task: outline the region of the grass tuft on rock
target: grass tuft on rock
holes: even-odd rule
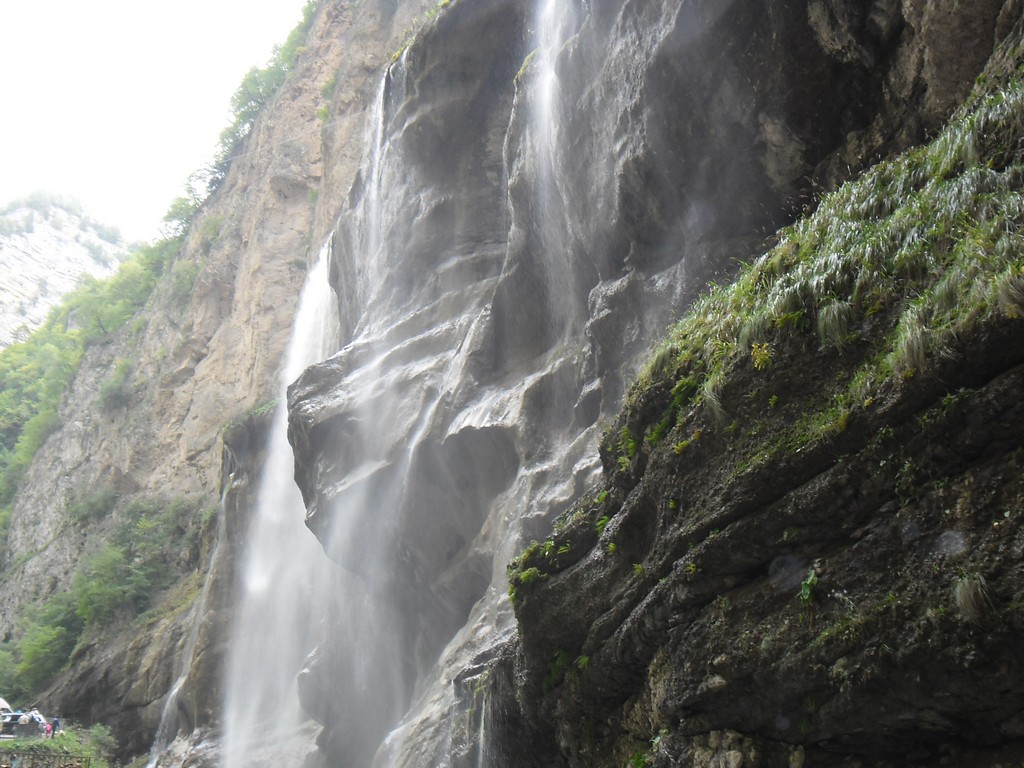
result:
[[[677,414],[686,406],[700,403],[715,423],[723,424],[728,408],[722,397],[736,368],[757,359],[756,350],[770,349],[781,352],[794,344],[817,343],[822,350],[861,345],[862,368],[854,373],[855,387],[840,397],[842,408],[860,407],[871,398],[867,391],[885,381],[927,373],[939,359],[953,355],[958,343],[988,322],[1020,319],[1024,312],[1024,196],[1020,195],[1024,176],[1024,84],[1014,79],[999,89],[973,99],[932,143],[880,164],[824,198],[814,214],[781,231],[776,246],[744,268],[732,284],[713,287],[665,337],[638,376],[627,400],[627,410],[656,385],[685,392],[687,401],[674,403]]]

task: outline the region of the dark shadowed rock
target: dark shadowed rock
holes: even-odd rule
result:
[[[534,754],[499,748],[486,752],[491,765],[622,764],[631,757],[634,736],[666,718],[688,734],[738,726],[727,718],[689,714],[695,706],[726,713],[737,675],[759,675],[753,661],[680,660],[687,643],[715,645],[682,617],[748,582],[750,605],[765,609],[792,596],[817,554],[768,547],[781,532],[748,515],[786,497],[793,477],[821,485],[800,491],[808,513],[840,495],[849,478],[828,474],[833,460],[815,453],[747,484],[724,487],[711,468],[701,489],[710,510],[698,533],[669,527],[662,518],[677,477],[667,468],[645,470],[645,451],[608,489],[619,512],[608,526],[624,549],[613,559],[595,548],[596,536],[553,540],[564,573],[518,604],[523,656],[493,646],[512,627],[503,565],[589,488],[598,473],[598,421],[614,416],[639,355],[711,280],[726,280],[777,228],[814,207],[816,194],[935,130],[966,93],[1008,26],[1001,3],[916,2],[680,2],[568,3],[562,17],[538,21],[525,3],[460,1],[443,8],[388,69],[368,136],[370,145],[335,234],[332,279],[340,299],[343,350],[305,373],[290,390],[290,432],[309,523],[333,558],[354,574],[365,613],[342,615],[303,684],[311,710],[326,725],[320,747],[339,761],[358,748],[345,739],[405,717],[378,753],[377,765],[415,766],[457,744],[453,765],[482,750],[483,712],[501,712],[511,731],[491,728],[506,747],[528,733],[542,745]],[[368,729],[357,706],[333,707],[321,680],[359,675],[344,625],[356,616],[388,626],[390,646],[370,653],[388,704]],[[706,545],[709,576],[692,582],[671,563],[725,525],[740,525],[758,546],[732,553],[724,537]],[[764,724],[805,693],[799,686],[767,699],[751,684],[749,710]],[[549,691],[573,664],[582,673],[571,697]],[[565,31],[549,52],[542,47],[546,27]],[[779,724],[758,732],[768,739],[790,738]],[[479,706],[470,688],[496,697]],[[606,445],[606,472],[618,468]]]

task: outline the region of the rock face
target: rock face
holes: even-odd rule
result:
[[[181,726],[209,725],[219,714],[219,691],[224,637],[233,601],[234,559],[228,552],[213,560],[220,518],[231,513],[230,534],[245,529],[244,479],[258,472],[260,449],[238,442],[223,465],[225,435],[242,436],[249,412],[270,399],[311,245],[324,231],[315,224],[316,190],[323,171],[317,110],[327,83],[341,63],[343,30],[351,17],[336,9],[321,16],[292,79],[277,96],[278,113],[255,124],[244,155],[236,160],[218,195],[202,207],[171,272],[196,277],[176,294],[168,280],[158,288],[142,316],[109,342],[90,348],[60,412],[62,427],[42,446],[15,499],[6,545],[0,632],[7,639],[26,605],[40,602],[69,586],[89,536],[98,536],[115,524],[125,505],[137,499],[188,499],[207,512],[207,523],[194,534],[200,542],[178,560],[182,587],[158,611],[162,619],[139,626],[114,626],[82,643],[72,664],[42,697],[48,710],[85,723],[100,721],[112,726],[122,755],[143,754],[152,744],[170,688],[187,663],[182,658],[193,627],[202,624],[192,676],[182,695]],[[129,403],[113,410],[100,407],[96,395],[120,359],[133,361]],[[86,528],[69,518],[69,507],[77,501],[108,491],[120,500],[111,517]],[[205,619],[196,615],[204,579],[216,580]],[[234,487],[239,499],[220,506],[222,483]],[[238,473],[228,478],[224,465]]]
[[[319,741],[325,765],[365,765],[383,733],[401,721],[377,752],[375,765],[622,764],[631,739],[609,735],[584,762],[571,763],[578,736],[550,724],[610,716],[581,702],[651,693],[629,687],[650,659],[632,660],[633,647],[658,648],[662,665],[682,664],[687,641],[701,642],[696,629],[664,646],[642,644],[660,618],[655,574],[630,586],[624,582],[657,546],[657,526],[645,524],[607,582],[581,571],[533,614],[519,608],[528,683],[512,670],[514,624],[506,594],[505,564],[597,479],[599,423],[618,410],[630,368],[649,343],[713,279],[721,279],[756,252],[767,235],[859,168],[922,139],[967,95],[976,75],[1021,14],[1015,3],[770,2],[757,5],[669,0],[611,5],[551,2],[539,19],[525,3],[458,1],[442,8],[386,72],[363,166],[346,204],[335,239],[332,280],[340,299],[341,352],[305,373],[289,392],[296,475],[309,511],[308,522],[332,558],[355,574],[356,585],[300,686],[308,711],[326,726]],[[652,615],[607,653],[607,662],[578,700],[545,698],[542,670],[579,644],[553,647],[547,638],[612,632],[651,591]],[[694,663],[698,679],[668,677],[679,718],[700,685],[711,695],[734,679]],[[632,602],[586,612],[592,589],[608,599],[626,589]],[[635,733],[630,708],[608,727]],[[829,499],[838,480],[823,481],[816,498]],[[743,498],[766,492],[760,477]],[[675,481],[662,474],[649,480],[657,487]],[[355,694],[370,670],[373,684]],[[343,680],[346,696],[331,692]]]
[[[0,634],[7,636],[18,613],[67,584],[82,556],[86,532],[67,517],[73,501],[109,489],[123,500],[163,495],[192,499],[212,511],[178,566],[192,577],[156,620],[92,637],[44,698],[68,717],[112,724],[124,756],[147,750],[162,720],[184,735],[165,765],[215,765],[226,639],[236,594],[235,576],[262,467],[265,430],[259,407],[271,398],[309,254],[331,233],[341,349],[297,380],[289,394],[297,479],[323,550],[345,570],[323,622],[323,639],[298,681],[304,707],[324,726],[318,741],[322,765],[622,765],[644,749],[663,764],[799,764],[811,750],[845,746],[875,724],[857,706],[856,683],[882,688],[893,675],[908,692],[889,725],[865,740],[876,754],[909,756],[892,745],[909,733],[942,732],[960,717],[947,699],[922,707],[940,688],[979,708],[968,720],[986,744],[1020,736],[1017,662],[1005,638],[1020,622],[995,625],[984,597],[1005,608],[1018,581],[980,582],[1011,568],[1020,545],[996,513],[1020,506],[1011,433],[970,416],[1013,411],[1014,363],[950,372],[942,392],[912,381],[879,418],[909,450],[879,449],[854,430],[836,444],[726,484],[714,470],[693,477],[692,493],[708,501],[687,528],[665,512],[682,475],[674,451],[662,450],[621,469],[600,436],[619,411],[635,361],[711,280],[726,280],[779,227],[812,207],[817,193],[937,131],[1022,14],[1017,0],[874,0],[553,2],[538,10],[524,0],[323,2],[292,76],[262,115],[219,192],[200,210],[175,269],[198,276],[184,301],[165,283],[138,324],[90,352],[61,411],[63,426],[42,448],[14,504],[0,607]],[[602,556],[595,524],[551,545],[559,567],[541,584],[508,602],[506,565],[599,481],[607,472],[607,535],[622,534],[620,558]],[[886,462],[956,439],[971,449],[945,458],[952,489],[930,488],[888,521],[873,514],[891,501],[883,484],[868,484],[843,506],[856,477],[877,475],[923,487],[925,479]],[[98,388],[123,358],[135,360],[130,406],[111,412],[95,407]],[[937,596],[955,574],[966,621],[938,613],[910,621],[913,594]],[[831,632],[815,645],[792,602],[805,583]],[[931,634],[949,636],[941,684],[916,679]],[[907,426],[958,385],[971,392],[923,432]],[[897,537],[909,547],[895,577],[883,578],[882,544]],[[700,579],[671,570],[690,542],[700,554]],[[961,542],[950,529],[993,558],[993,571],[955,553]],[[865,602],[841,626],[842,589]],[[772,568],[780,535],[794,559]],[[1003,47],[999,60],[1015,68],[1020,48]],[[999,694],[981,701],[974,672]],[[838,686],[835,697],[807,702],[825,684]],[[618,424],[645,424],[642,408]],[[946,508],[964,524],[946,527]]]
[[[683,395],[692,380],[669,371],[631,393],[630,404],[603,441],[604,487],[579,503],[544,542],[527,549],[512,571],[519,636],[499,660],[493,707],[513,714],[492,717],[492,765],[522,765],[511,750],[527,724],[554,764],[587,766],[644,765],[820,765],[996,765],[1020,760],[1019,724],[1024,701],[1020,693],[1021,496],[1017,393],[1021,383],[1020,313],[1014,302],[937,355],[919,361],[912,375],[879,380],[840,417],[837,405],[875,358],[896,311],[875,315],[839,350],[819,342],[815,328],[774,334],[771,363],[743,349],[717,400],[724,420],[704,400],[694,405]],[[1019,91],[1010,119],[990,135],[998,135],[1024,113]],[[1007,170],[1004,190],[1019,195],[1017,169]],[[1016,127],[1012,153],[1019,154],[1024,137]],[[829,427],[808,438],[812,421]],[[949,180],[970,187],[969,172]],[[894,212],[902,203],[893,199],[881,205]]]

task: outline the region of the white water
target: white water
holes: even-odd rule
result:
[[[568,38],[574,34],[577,22],[574,6],[572,0],[539,0],[534,15],[538,32],[538,40],[535,85],[531,93],[530,132],[536,143],[534,160],[536,164],[537,180],[536,194],[543,205],[546,217],[541,234],[546,240],[558,238],[568,226],[564,213],[565,200],[574,192],[565,188],[565,174],[560,171],[560,164],[573,153],[564,151],[568,143],[563,136],[563,128],[560,116],[562,94],[558,73],[558,59]]]
[[[541,186],[554,185],[554,170],[557,166],[559,143],[559,123],[556,113],[557,103],[561,95],[557,72],[557,59],[562,46],[574,25],[574,14],[569,0],[539,0],[534,16],[538,33],[536,86],[534,90],[531,129],[539,144],[538,158]]]
[[[483,309],[491,298],[501,255],[494,254],[489,276],[479,268],[485,254],[468,247],[435,246],[432,237],[411,225],[425,220],[444,192],[417,187],[419,170],[403,161],[404,78],[401,60],[382,84],[367,131],[367,152],[356,201],[342,219],[338,242],[344,345],[323,377],[339,377],[328,392],[316,391],[330,401],[324,417],[335,431],[337,455],[322,456],[331,467],[312,508],[326,549],[347,572],[332,594],[317,591],[317,572],[330,570],[302,525],[303,510],[290,476],[292,457],[284,438],[285,414],[278,412],[281,438],[274,437],[246,571],[248,587],[233,641],[224,764],[229,768],[264,765],[271,744],[294,735],[299,721],[295,677],[319,639],[308,673],[325,698],[313,706],[328,725],[326,753],[345,756],[353,765],[369,765],[381,739],[386,740],[373,765],[447,766],[446,756],[418,753],[410,727],[388,734],[416,698],[419,717],[437,723],[451,713],[449,677],[503,633],[509,622],[503,567],[522,539],[514,521],[527,518],[534,503],[541,509],[561,507],[576,493],[575,468],[584,449],[593,465],[592,437],[568,440],[555,457],[541,450],[516,478],[514,466],[536,446],[514,446],[527,392],[574,363],[562,358],[538,362],[540,369],[471,396],[459,392],[472,372],[463,356],[473,328],[487,321]],[[552,0],[540,12],[557,34],[544,37],[539,74],[545,84],[536,103],[535,155],[540,155],[536,195],[557,200],[555,219],[565,218],[558,189],[555,61],[571,22],[570,3]],[[488,697],[483,696],[471,738],[477,749],[470,759],[481,768],[490,764]],[[486,550],[496,551],[492,584],[471,614],[472,629],[458,630],[472,601],[486,589]],[[487,491],[460,487],[464,473],[492,473],[503,479]],[[331,636],[317,639],[313,616],[330,615]],[[286,383],[317,358],[309,354],[284,374]],[[439,650],[454,634],[450,654],[432,671]],[[278,602],[279,582],[287,582],[285,603]],[[274,519],[274,511],[286,510],[287,522]],[[556,241],[562,230],[556,224],[549,240]],[[296,329],[293,347],[306,337]]]
[[[494,724],[486,673],[465,679],[465,671],[476,667],[511,636],[513,619],[508,603],[505,565],[523,546],[521,523],[542,510],[564,507],[579,491],[579,478],[592,478],[597,468],[596,427],[580,432],[576,426],[564,441],[552,430],[552,455],[537,450],[534,465],[523,462],[509,489],[489,501],[487,521],[480,532],[480,545],[494,557],[491,585],[472,610],[465,624],[451,639],[432,670],[419,679],[417,694],[404,720],[386,738],[376,756],[374,768],[474,765],[478,768],[511,764],[501,745],[492,743]],[[529,111],[528,154],[532,160],[532,191],[543,219],[536,234],[546,247],[538,249],[549,305],[564,303],[568,290],[551,278],[564,270],[563,259],[566,231],[560,124],[561,90],[557,72],[558,57],[568,38],[575,34],[577,19],[571,0],[540,0],[535,7],[536,57],[527,104]],[[557,356],[538,363],[537,370],[522,369],[517,380],[504,382],[495,388],[475,387],[460,411],[446,415],[448,436],[475,430],[501,429],[512,435],[523,423],[524,395],[539,382],[553,376],[565,360]],[[474,375],[457,353],[446,372],[442,387],[457,392]],[[518,446],[519,457],[533,453],[537,445]],[[427,438],[437,440],[437,427]],[[551,314],[560,319],[560,310]]]
[[[213,579],[207,577],[200,595],[192,611],[192,622],[182,654],[180,673],[167,697],[146,768],[156,768],[162,754],[171,744],[177,735],[180,726],[178,708],[178,696],[187,679],[192,664],[202,622],[204,616]],[[231,487],[232,477],[225,483],[219,507],[217,538],[211,556],[208,572],[214,574],[225,537],[225,498]]]
[[[329,237],[303,287],[279,386],[279,397],[269,435],[268,451],[242,563],[239,603],[231,635],[226,684],[224,750],[223,765],[227,768],[250,768],[273,761],[274,750],[296,734],[305,717],[298,700],[296,676],[315,643],[316,604],[325,590],[326,559],[317,540],[304,526],[305,508],[293,478],[293,455],[287,439],[286,388],[307,367],[334,352],[336,311],[327,273],[331,241]]]

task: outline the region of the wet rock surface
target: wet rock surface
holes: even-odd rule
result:
[[[444,8],[389,69],[381,96],[382,114],[335,239],[332,279],[341,298],[342,351],[305,374],[290,390],[291,438],[311,526],[335,560],[359,575],[374,605],[391,605],[394,648],[373,656],[376,668],[402,671],[393,722],[402,719],[376,757],[382,765],[463,764],[622,764],[656,735],[665,717],[706,741],[686,741],[665,764],[689,750],[705,763],[741,764],[769,751],[762,741],[793,736],[778,724],[744,737],[708,737],[739,725],[689,711],[727,698],[740,678],[758,675],[752,656],[681,672],[663,660],[709,638],[690,626],[692,611],[706,611],[709,623],[742,596],[755,609],[788,606],[817,559],[824,565],[859,526],[842,525],[815,546],[768,548],[790,528],[744,517],[787,496],[792,471],[803,478],[808,505],[843,498],[845,475],[820,451],[728,487],[711,457],[693,490],[712,511],[694,530],[662,519],[678,478],[670,456],[643,475],[644,460],[608,485],[610,503],[630,512],[614,515],[606,530],[622,547],[615,559],[601,556],[593,527],[559,554],[559,574],[518,605],[523,658],[495,649],[512,625],[503,566],[586,491],[597,475],[598,424],[618,410],[630,368],[650,343],[711,279],[724,278],[760,248],[765,237],[813,203],[813,196],[882,156],[921,140],[964,97],[1006,26],[1001,4],[783,2],[761,4],[652,2],[575,8],[557,22],[567,30],[546,70],[538,25],[523,4],[461,1]],[[339,615],[336,637],[324,644],[304,685],[311,711],[330,698],[318,681],[356,675]],[[325,760],[344,761],[355,747],[343,740],[365,729],[356,712],[319,711]],[[750,711],[770,723],[801,700],[800,686],[773,698],[752,687]],[[704,577],[692,583],[671,567],[691,543],[709,557]],[[584,667],[572,696],[550,694],[551,665]],[[487,713],[515,724],[482,759],[479,734]],[[943,66],[956,46],[941,30],[962,19],[963,67]],[[488,705],[473,696],[488,670],[503,683]],[[760,545],[730,555],[729,524]],[[790,608],[786,632],[809,631]],[[645,683],[657,658],[666,670],[656,682]],[[784,728],[805,727],[799,708]],[[880,491],[866,505],[889,501]]]
[[[556,533],[553,546],[574,552],[568,563],[536,556],[522,565],[539,567],[544,577],[518,590],[516,604],[521,644],[519,702],[538,729],[551,722],[568,765],[615,765],[625,747],[651,755],[654,765],[700,765],[701,740],[711,731],[740,730],[761,754],[736,765],[785,765],[783,745],[804,745],[809,764],[938,765],[953,752],[970,765],[989,765],[986,749],[1014,741],[1021,708],[1021,501],[1018,392],[1024,374],[1018,354],[993,366],[983,350],[967,361],[970,375],[944,369],[941,379],[907,385],[867,420],[830,442],[754,470],[737,468],[741,440],[707,435],[678,455],[671,444],[652,451],[639,474],[608,466],[606,499],[581,523]],[[794,372],[791,379],[769,383],[783,391],[805,391],[803,376]],[[730,414],[745,424],[757,419],[757,410],[737,404]],[[1006,345],[1012,328],[987,341]],[[609,518],[595,542],[594,519]]]
[[[225,508],[228,551],[209,574],[217,525],[206,524],[180,567],[214,583],[178,716],[183,732],[196,727],[200,746],[181,742],[183,764],[214,764],[223,655],[234,596],[234,565],[260,469],[260,427],[247,416],[270,397],[309,251],[338,221],[333,269],[345,349],[305,374],[290,394],[298,480],[324,548],[350,569],[343,590],[363,600],[387,598],[387,620],[360,627],[372,669],[365,706],[335,682],[356,679],[347,615],[325,610],[325,640],[299,684],[309,713],[324,723],[320,757],[329,764],[366,763],[389,726],[399,724],[377,759],[395,765],[473,765],[487,732],[492,765],[563,765],[577,744],[597,764],[623,764],[642,748],[660,765],[800,764],[842,753],[868,724],[855,692],[895,680],[907,693],[873,743],[879,752],[911,737],[934,760],[1021,736],[1016,662],[1006,649],[1017,629],[1018,542],[996,508],[1018,502],[1010,433],[956,410],[917,434],[905,426],[932,407],[913,381],[887,423],[908,447],[897,467],[855,429],[839,444],[732,480],[722,475],[725,441],[684,466],[667,453],[642,457],[624,474],[610,461],[607,528],[566,531],[558,573],[522,600],[522,647],[517,646],[504,566],[599,479],[601,425],[615,418],[637,357],[712,279],[724,279],[779,226],[813,205],[815,193],[935,130],[963,97],[994,46],[1021,18],[1019,2],[937,0],[572,3],[550,62],[559,92],[543,122],[545,75],[532,3],[459,0],[444,4],[380,2],[323,4],[295,76],[256,125],[244,156],[202,212],[180,261],[199,276],[184,303],[158,292],[144,328],[92,350],[61,413],[63,426],[42,449],[14,505],[0,619],[4,633],[21,609],[66,585],[83,553],[84,535],[65,518],[69,501],[106,488],[128,499],[171,489],[216,509],[221,488],[234,483]],[[45,698],[63,712],[112,724],[126,755],[150,743],[196,616],[175,609],[141,628],[127,625],[86,646]],[[972,414],[1012,410],[1013,363],[966,382]],[[101,413],[95,393],[124,356],[137,361],[130,408]],[[939,684],[975,704],[976,746],[928,736],[961,726]],[[364,153],[363,133],[383,66],[393,55],[381,121]],[[544,683],[563,651],[574,674],[555,688]],[[930,653],[939,655],[941,677],[913,676]],[[699,510],[686,524],[664,510],[671,501]],[[814,568],[813,611],[795,598]],[[790,380],[792,388],[820,386],[827,371]],[[983,701],[968,689],[973,675],[996,691]],[[607,536],[619,537],[619,558],[600,554]],[[931,474],[948,465],[949,485],[930,487]],[[408,47],[403,41],[417,14],[426,22]],[[672,564],[689,556],[700,571],[679,573]],[[695,646],[706,651],[688,665],[675,663]],[[906,484],[926,488],[921,498],[901,498]],[[927,644],[946,633],[948,652]]]

